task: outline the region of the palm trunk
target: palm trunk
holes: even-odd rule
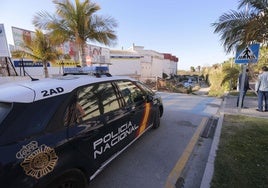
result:
[[[86,57],[85,44],[81,44],[80,48],[81,50],[82,65],[82,67],[86,67],[87,65],[86,61]]]
[[[49,76],[48,71],[47,62],[43,62],[43,66],[45,78],[48,78]]]

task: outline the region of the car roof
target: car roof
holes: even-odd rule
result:
[[[134,79],[127,77],[122,76],[102,77],[98,77],[86,75],[67,75],[65,76],[61,76],[53,78],[45,78],[35,81],[28,80],[26,81],[19,81],[0,85],[0,102],[15,102],[28,103],[60,95],[72,92],[75,89],[81,86],[96,83],[108,81],[119,80],[129,80],[134,81]]]

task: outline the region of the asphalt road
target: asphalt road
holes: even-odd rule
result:
[[[220,106],[221,100],[217,98],[213,98],[204,96],[196,96],[183,94],[169,93],[160,93],[163,99],[164,107],[164,114],[161,120],[161,126],[155,130],[150,130],[146,133],[132,145],[114,160],[97,176],[92,181],[89,186],[91,188],[102,188],[106,187],[111,188],[162,188],[167,186],[168,177],[174,172],[174,168],[185,152],[185,150],[204,118],[208,118],[216,114]]]

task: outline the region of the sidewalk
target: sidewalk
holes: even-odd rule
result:
[[[228,114],[237,114],[245,115],[249,116],[258,117],[268,118],[268,112],[260,112],[256,111],[258,102],[257,101],[257,96],[255,97],[248,97],[246,96],[244,100],[244,104],[245,108],[241,108],[241,109],[240,113],[239,110],[236,106],[237,98],[237,96],[227,96],[224,98],[225,104],[225,105],[222,110],[223,110],[223,113]]]
[[[250,116],[254,117],[267,118],[268,120],[268,112],[262,112],[256,111],[257,103],[257,96],[255,97],[248,97],[246,96],[244,100],[244,104],[245,108],[240,108],[240,109],[236,107],[237,101],[237,96],[231,96],[227,95],[224,99],[219,114],[220,115],[219,119],[213,139],[210,150],[206,166],[200,186],[200,188],[209,188],[210,186],[210,182],[211,182],[214,171],[214,161],[216,157],[216,153],[220,139],[222,125],[224,117],[224,114],[241,115]]]

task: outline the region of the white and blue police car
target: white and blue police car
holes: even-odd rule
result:
[[[160,123],[160,118],[163,113],[163,106],[161,98],[145,85],[139,81],[126,77],[111,76],[104,71],[105,76],[98,73],[90,74],[80,71],[76,72],[72,70],[63,76],[32,81],[30,80],[4,84],[0,85],[0,187],[55,187],[59,188],[70,187],[84,188],[88,186],[88,182],[108,163],[150,128],[157,128]]]

